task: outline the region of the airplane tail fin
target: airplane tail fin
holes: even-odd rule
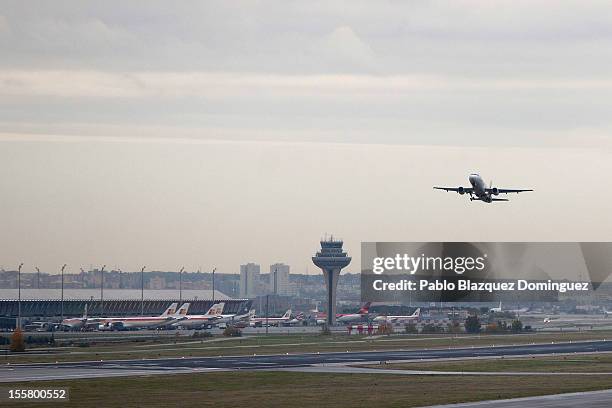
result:
[[[223,311],[225,303],[223,302],[219,303],[217,303],[212,306],[208,311],[206,314],[214,316],[221,315]]]
[[[88,309],[88,305],[86,303],[84,307],[84,312],[82,318],[86,320],[87,318]]]
[[[360,308],[359,313],[360,314],[368,314],[369,308],[371,304],[371,302],[367,302]]]
[[[412,315],[414,317],[418,318],[420,317],[420,313],[421,309],[419,308],[418,307]]]
[[[190,303],[184,303],[176,312],[175,314],[181,316],[185,316],[188,314],[189,306],[190,308]]]
[[[162,314],[161,316],[168,316],[174,314],[178,305],[178,303],[172,303]]]
[[[289,319],[291,316],[291,311],[292,313],[291,309],[288,309],[282,317],[284,319]]]

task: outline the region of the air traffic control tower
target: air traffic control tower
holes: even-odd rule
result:
[[[321,249],[312,259],[313,263],[323,271],[324,277],[328,292],[327,319],[327,324],[331,326],[335,324],[336,316],[336,289],[341,269],[349,265],[351,260],[343,250],[343,240],[334,240],[332,235],[329,239],[323,239],[320,241]]]

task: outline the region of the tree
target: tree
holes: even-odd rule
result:
[[[242,336],[242,332],[240,329],[230,325],[225,328],[223,332],[223,335],[227,337],[240,337]]]
[[[515,319],[512,323],[511,328],[512,331],[516,333],[518,333],[522,331],[523,329],[523,324],[519,319]]]
[[[454,334],[462,332],[461,331],[461,330],[459,322],[455,321],[452,322],[447,324],[447,331],[450,333],[454,333]]]
[[[418,330],[417,325],[413,322],[409,322],[409,323],[405,325],[405,333],[408,334],[418,334]]]
[[[473,316],[468,316],[465,322],[464,326],[467,333],[479,333],[481,330],[481,323],[477,315],[471,315]]]
[[[11,337],[11,341],[9,349],[13,352],[24,352],[25,350],[25,343],[22,330],[20,328],[16,328]]]
[[[442,326],[438,326],[430,323],[431,324],[426,324],[422,326],[421,333],[425,333],[429,334],[434,333],[440,333],[444,332],[444,328]]]

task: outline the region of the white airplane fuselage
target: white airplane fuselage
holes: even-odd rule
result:
[[[199,328],[205,326],[212,326],[217,325],[221,323],[227,323],[231,322],[236,315],[234,314],[228,314],[224,315],[188,315],[183,319],[173,324],[173,326],[179,326],[188,329]]]
[[[420,307],[411,315],[381,315],[374,318],[373,321],[376,322],[401,323],[406,322],[416,322],[420,320]]]
[[[479,174],[470,174],[468,179],[473,189],[473,194],[480,200],[487,202],[491,202],[491,194],[487,193],[487,189],[486,184]]]
[[[63,326],[69,329],[70,330],[78,330],[82,329],[85,325],[87,321],[87,318],[68,318],[70,319],[65,319],[61,322],[61,326]]]
[[[175,318],[168,316],[162,316],[158,317],[136,317],[114,318],[104,318],[100,319],[98,328],[99,330],[130,329],[149,328],[162,326],[171,322],[175,321]]]
[[[368,313],[357,313],[353,314],[345,314],[341,316],[336,319],[338,323],[351,323],[358,322],[367,321],[368,315]]]

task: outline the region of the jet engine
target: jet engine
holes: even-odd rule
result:
[[[499,191],[498,188],[492,188],[491,190],[491,194],[495,195],[495,196],[499,195]]]
[[[121,331],[126,329],[123,323],[124,322],[112,322],[110,326],[110,330],[113,331]]]
[[[461,195],[465,194],[465,190],[464,187],[458,187],[458,190],[457,190],[460,195]]]

